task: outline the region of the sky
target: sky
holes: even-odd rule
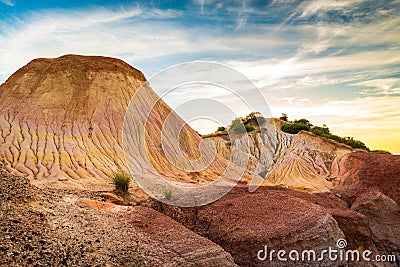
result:
[[[278,117],[283,113],[287,113],[290,119],[308,118],[314,125],[326,124],[335,134],[354,137],[363,141],[372,149],[383,149],[400,154],[400,1],[362,0],[321,0],[309,1],[287,0],[257,1],[215,0],[169,1],[116,1],[0,0],[0,82],[5,81],[11,74],[34,58],[45,57],[56,57],[66,54],[101,55],[119,58],[139,69],[149,78],[168,67],[190,61],[210,61],[228,66],[245,75],[258,89],[266,100],[273,116]],[[194,99],[207,95],[223,104],[232,100],[230,95],[210,87],[189,87],[174,93]],[[191,124],[195,129],[203,133],[215,130],[215,125],[199,120]],[[216,123],[226,125],[232,118],[227,115]],[[210,113],[218,113],[218,105],[212,105],[206,110]],[[165,101],[173,107],[173,94]],[[244,115],[245,110],[239,110],[237,114]],[[246,88],[238,94],[246,94]],[[183,119],[186,114],[181,110]]]

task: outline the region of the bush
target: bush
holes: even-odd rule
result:
[[[217,131],[224,131],[227,129],[225,127],[221,126],[219,127],[218,127]]]
[[[164,196],[164,197],[166,200],[170,200],[172,197],[172,191],[169,189],[165,189],[163,190]]]
[[[299,123],[288,123],[282,124],[281,129],[284,132],[292,134],[296,134],[301,131],[303,130],[308,131],[310,130],[310,126],[301,122],[297,122]]]
[[[358,149],[363,149],[369,151],[369,148],[362,142],[358,140],[356,140],[352,137],[342,137],[332,134],[329,132],[327,133],[322,131],[316,130],[314,128],[310,131],[317,135],[330,139],[337,141],[337,142],[345,144],[353,148]]]
[[[233,132],[238,134],[239,133],[243,133],[247,130],[246,129],[241,119],[242,118],[237,118],[232,121],[230,127],[229,125],[229,130],[233,131]]]
[[[116,174],[114,178],[114,182],[116,189],[117,190],[128,191],[129,187],[130,180],[130,176],[124,173],[118,173],[120,174]]]
[[[229,128],[229,130],[236,134],[242,133],[249,132],[253,131],[255,128],[251,126],[248,126],[244,124],[243,118],[237,118],[233,120],[228,128]]]
[[[302,130],[311,132],[319,136],[334,140],[337,142],[345,144],[353,148],[357,149],[361,149],[369,151],[369,149],[362,141],[356,140],[352,137],[342,137],[332,134],[329,129],[325,124],[322,127],[318,126],[313,126],[308,120],[303,118],[304,119],[295,120],[291,123],[286,123],[282,124],[281,129],[284,132],[292,134],[296,134]],[[374,153],[383,153],[386,151],[378,151]],[[282,121],[284,118],[281,117]],[[281,115],[286,115],[285,113]]]
[[[317,135],[327,134],[331,134],[329,128],[325,125],[322,126],[324,127],[314,126],[311,128],[311,132]]]
[[[262,114],[259,112],[252,112],[248,114],[244,119],[245,122],[247,122],[251,120],[257,120],[259,118],[263,118]]]
[[[246,131],[249,132],[253,131],[255,128],[251,126],[245,126]]]
[[[353,137],[343,137],[345,138],[341,138],[343,143],[357,149],[363,149],[369,151],[369,148],[362,142],[358,140],[353,139]],[[341,142],[340,140],[339,142]]]
[[[296,123],[301,123],[309,126],[309,127],[313,126],[307,119],[303,118],[304,119],[294,120],[293,123],[298,124]]]
[[[265,118],[263,116],[260,112],[251,112],[251,113],[247,115],[243,120],[242,118],[242,122],[245,123],[245,124],[251,122],[249,121],[254,121],[258,124],[263,124],[265,122]]]

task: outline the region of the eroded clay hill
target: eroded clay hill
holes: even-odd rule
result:
[[[120,60],[107,57],[67,55],[58,58],[34,60],[14,73],[7,81],[0,86],[0,158],[4,161],[6,169],[17,175],[27,175],[37,185],[49,185],[68,188],[102,188],[110,183],[110,179],[115,173],[128,172],[123,151],[122,131],[125,113],[132,96],[146,81],[144,75],[138,70]],[[133,146],[127,158],[137,175],[151,174],[153,167],[166,177],[180,181],[188,182],[210,180],[223,171],[227,161],[218,156],[208,169],[201,172],[195,179],[187,172],[177,168],[166,158],[161,146],[161,127],[169,114],[178,125],[184,125],[179,137],[182,142],[179,148],[187,158],[196,159],[201,155],[198,148],[201,139],[196,132],[189,127],[162,101],[157,101],[158,97],[147,84],[145,93],[140,96],[135,103],[139,108],[146,108],[155,101],[146,125],[145,136],[139,136],[141,124],[135,125],[135,120],[144,120],[141,113],[133,114],[132,140],[146,140],[146,149],[137,149]],[[168,143],[171,138],[163,138]]]
[[[281,121],[277,119],[269,119],[254,130],[246,135],[242,135],[238,137],[233,136],[229,139],[227,135],[217,135],[207,136],[206,139],[211,139],[216,145],[218,152],[227,159],[233,157],[237,161],[249,157],[247,168],[249,172],[259,175],[264,179],[263,185],[273,185],[308,192],[327,192],[331,190],[333,186],[331,181],[338,176],[340,158],[354,151],[351,147],[335,142],[335,141],[320,137],[308,132],[303,131],[297,134],[289,134],[281,131],[280,128]]]

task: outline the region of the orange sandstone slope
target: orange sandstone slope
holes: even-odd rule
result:
[[[111,178],[116,172],[128,172],[122,146],[122,131],[125,112],[132,97],[138,89],[146,80],[142,73],[121,60],[106,57],[67,55],[52,59],[35,59],[17,71],[4,83],[0,86],[0,160],[4,162],[7,169],[16,175],[27,175],[37,185],[51,185],[56,187],[98,189],[111,186]],[[161,150],[160,135],[163,123],[169,114],[179,124],[185,124],[163,101],[158,101],[154,107],[147,123],[145,136],[146,150],[133,150],[128,159],[137,175],[153,174],[152,165],[164,176],[176,181],[185,182],[199,182],[215,179],[217,175],[223,172],[227,161],[218,155],[209,168],[193,175],[172,165]],[[181,147],[184,155],[191,159],[197,159],[200,153],[198,148],[202,138],[186,124],[180,134],[180,140],[185,140]],[[135,104],[144,107],[159,97],[149,86]],[[133,139],[143,138],[132,130]],[[131,114],[139,118],[142,114]],[[206,155],[211,158],[212,152]]]

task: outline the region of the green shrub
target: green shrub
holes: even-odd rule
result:
[[[337,141],[337,142],[345,144],[353,148],[358,149],[363,149],[369,151],[369,148],[362,142],[358,140],[356,140],[352,137],[341,137],[333,134],[320,131],[311,129],[311,132],[322,137],[323,137]]]
[[[249,122],[251,120],[256,120],[260,118],[263,118],[262,114],[259,112],[252,112],[248,114],[244,119],[245,122]]]
[[[314,125],[311,129],[311,132],[318,135],[325,134],[331,134],[330,130],[329,129],[326,125],[323,125],[323,127],[315,126]]]
[[[343,143],[357,149],[362,149],[367,150],[369,151],[368,147],[362,142],[358,140],[356,140],[352,137],[345,137],[341,139],[343,139]]]
[[[218,127],[217,131],[224,131],[227,129],[225,127],[221,126],[219,127]]]
[[[251,122],[249,121],[254,121],[258,124],[263,124],[265,122],[265,118],[263,116],[260,112],[252,112],[249,114],[244,118],[242,118],[242,122],[245,124]]]
[[[308,119],[303,118],[301,119],[295,120],[292,122],[296,124],[299,123],[304,124],[309,126],[309,127],[313,126],[309,121]]]
[[[231,123],[229,127],[229,131],[230,130],[237,134],[246,132],[246,129],[241,119],[242,118],[235,118]]]
[[[292,134],[296,134],[302,130],[307,131],[311,130],[310,129],[310,126],[302,122],[298,122],[296,123],[288,123],[282,124],[281,129],[284,132]]]
[[[295,120],[291,123],[286,123],[282,124],[281,129],[284,132],[292,134],[296,134],[302,130],[311,132],[319,136],[334,140],[340,143],[342,143],[356,149],[363,149],[369,151],[369,149],[362,141],[356,140],[352,137],[342,137],[332,134],[329,129],[325,124],[322,127],[318,126],[314,126],[310,123],[308,119],[302,118],[304,119]],[[287,119],[287,114],[282,114],[281,120]],[[385,153],[385,151],[378,151],[374,153]]]
[[[170,200],[172,197],[172,191],[169,189],[164,189],[163,194],[164,192],[164,198],[168,200]]]
[[[250,132],[254,130],[255,128],[251,126],[245,126],[246,132]]]
[[[249,132],[253,131],[255,128],[251,126],[248,126],[244,124],[244,119],[242,118],[237,118],[233,120],[228,128],[229,128],[229,130],[236,134],[242,133]]]
[[[129,187],[130,180],[130,176],[124,173],[119,173],[114,176],[114,182],[116,189],[117,190],[128,191]]]

